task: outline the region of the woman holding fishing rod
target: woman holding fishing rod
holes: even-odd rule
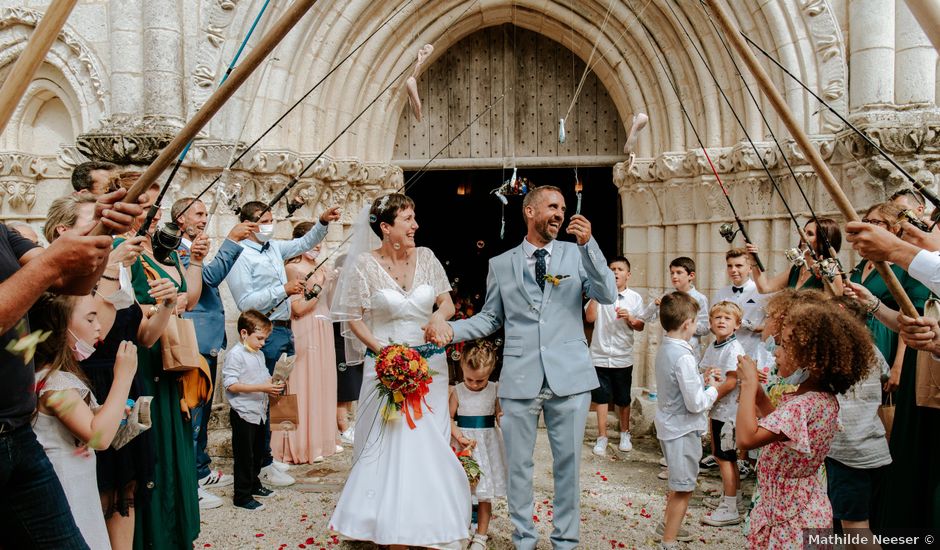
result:
[[[800,239],[800,246],[787,251],[787,258],[793,264],[789,270],[773,275],[761,271],[755,263],[751,262],[752,276],[761,294],[770,294],[786,288],[803,289],[822,289],[827,288],[824,282],[825,275],[819,264],[828,259],[832,259],[825,242],[831,244],[833,250],[838,253],[841,247],[842,236],[838,224],[830,218],[818,218],[818,224],[813,220],[806,222],[802,231],[805,237]],[[843,290],[842,282],[837,273],[831,282],[833,294],[841,295]],[[748,252],[755,255],[759,253],[759,247],[749,242],[746,246]]]

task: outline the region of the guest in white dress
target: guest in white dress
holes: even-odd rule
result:
[[[497,397],[497,383],[488,380],[496,365],[496,348],[490,341],[481,340],[463,350],[460,360],[463,382],[455,386],[450,398],[450,413],[455,419],[454,436],[461,448],[472,448],[472,458],[479,464],[481,475],[474,492],[479,502],[477,529],[467,550],[485,550],[487,546],[487,531],[492,512],[492,499],[506,497],[507,471],[503,438],[496,421],[500,413]]]
[[[340,278],[345,279],[346,287],[335,290],[341,299],[330,311],[338,316],[341,302],[349,314],[358,310],[358,319],[347,321],[349,328],[367,348],[355,430],[353,465],[330,521],[330,528],[345,537],[394,547],[416,546],[442,548],[461,548],[468,535],[470,516],[470,490],[464,471],[450,446],[451,424],[448,415],[448,391],[447,368],[442,348],[425,342],[424,328],[434,316],[446,320],[454,313],[447,276],[434,254],[428,248],[415,248],[414,234],[417,229],[413,201],[404,195],[393,193],[375,201],[368,212],[364,212],[353,231],[366,232],[370,229],[383,240],[379,248],[356,255],[353,244],[348,255],[349,269],[344,268]],[[412,430],[403,419],[385,421],[379,411],[384,403],[376,389],[375,356],[390,343],[409,345],[424,355],[434,373],[423,416]]]
[[[94,344],[100,337],[101,327],[98,321],[95,300],[89,296],[75,297],[44,294],[30,313],[31,328],[34,332],[49,331],[48,339],[37,345],[35,356],[38,409],[34,430],[60,481],[77,526],[89,547],[96,550],[111,548],[98,491],[94,450],[109,448],[125,414],[127,397],[137,369],[137,350],[133,343],[125,341],[120,346],[114,363],[114,381],[104,404],[99,407],[77,364],[94,352]]]

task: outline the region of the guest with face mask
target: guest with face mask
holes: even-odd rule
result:
[[[204,233],[208,219],[207,210],[203,202],[189,196],[176,200],[171,209],[171,216],[184,234],[178,251],[183,266],[201,269],[203,285],[199,300],[191,306],[184,316],[193,320],[200,352],[208,364],[212,380],[215,382],[219,353],[226,348],[225,321],[224,309],[219,290],[219,286],[227,276],[244,249],[239,243],[259,230],[258,224],[250,221],[243,221],[232,228],[213,259],[205,263],[204,257],[208,251],[208,240]],[[196,460],[196,474],[199,481],[198,494],[200,509],[209,509],[221,506],[224,501],[207,490],[232,485],[232,476],[210,468],[211,460],[206,452],[208,423],[212,408],[212,394],[203,404],[191,409]]]
[[[294,338],[291,328],[291,303],[288,297],[300,294],[304,291],[305,281],[298,279],[288,281],[284,260],[298,256],[312,249],[326,237],[328,224],[339,219],[340,207],[332,207],[321,215],[317,224],[300,237],[292,240],[274,240],[274,217],[264,202],[250,201],[240,208],[240,222],[252,221],[258,223],[258,230],[240,243],[244,249],[231,271],[228,281],[229,287],[240,311],[257,310],[265,314],[275,325],[262,350],[268,371],[272,374],[276,363],[282,354],[294,356]],[[267,455],[262,461],[261,479],[268,484],[275,486],[286,486],[294,483],[294,479],[286,473],[287,465],[273,460],[270,451],[270,428],[266,421],[264,436],[266,441]]]

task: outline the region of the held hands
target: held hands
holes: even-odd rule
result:
[[[940,355],[940,327],[937,320],[926,317],[911,318],[903,314],[899,314],[897,319],[899,324],[901,338],[909,346],[915,349],[931,352],[936,355]]]
[[[584,245],[591,239],[591,223],[583,216],[579,214],[575,214],[570,219],[566,232],[576,237],[578,245]]]
[[[285,388],[285,384],[282,382],[274,382],[269,380],[267,383],[261,384],[258,387],[261,392],[267,394],[271,396],[281,396]]]
[[[890,369],[888,379],[884,382],[883,387],[883,391],[887,393],[892,393],[898,389],[900,381],[901,369],[901,365],[896,365],[898,366],[894,366]]]
[[[133,378],[138,368],[138,363],[137,348],[134,343],[127,341],[122,341],[118,349],[113,369],[115,378],[126,377]]]
[[[284,285],[285,293],[289,296],[300,294],[304,291],[305,286],[305,282],[301,279],[290,281]]]
[[[450,324],[436,316],[432,316],[431,320],[427,325],[421,328],[425,331],[425,341],[443,347],[450,343],[453,339],[454,333]]]
[[[721,381],[721,372],[719,368],[714,367],[710,367],[705,370],[704,375],[705,384],[710,387],[716,388],[720,385]]]
[[[202,263],[208,254],[209,250],[209,239],[205,233],[200,233],[191,244],[190,251],[191,262]]]
[[[138,199],[137,204],[121,202],[128,192],[121,188],[110,193],[99,196],[95,206],[95,219],[100,221],[110,233],[118,234],[130,231],[135,218],[143,214],[142,204],[147,201],[147,195],[142,193]]]
[[[234,226],[230,231],[226,237],[236,243],[246,239],[259,230],[257,222],[245,221]]]
[[[935,229],[930,232],[926,232],[922,231],[906,221],[901,221],[900,226],[902,232],[900,236],[903,240],[920,248],[925,250],[932,251],[940,250],[940,232]]]
[[[460,434],[455,436],[456,440],[463,450],[471,450],[476,447],[477,441],[473,439],[467,438],[464,434]]]
[[[111,248],[112,239],[108,236],[90,236],[89,233],[95,224],[89,224],[78,226],[65,232],[54,241],[37,257],[47,263],[51,269],[67,278],[78,278],[88,276],[96,272],[103,262],[107,261]]]
[[[339,206],[334,206],[327,210],[320,216],[319,220],[322,225],[326,225],[332,221],[336,221],[340,219],[341,210]]]
[[[892,250],[902,244],[901,240],[886,229],[876,225],[859,222],[848,222],[846,226],[846,239],[861,256],[871,261],[888,261]]]
[[[875,297],[867,288],[859,284],[848,281],[844,285],[844,294],[853,298],[865,305],[869,307],[875,303]]]
[[[742,387],[749,386],[756,387],[759,383],[760,378],[758,373],[757,364],[755,360],[745,355],[739,355],[737,359],[737,375]]]
[[[119,263],[129,268],[137,259],[143,250],[142,244],[146,238],[142,236],[136,236],[125,240],[112,251],[109,259],[111,263]]]
[[[157,303],[163,303],[168,307],[174,306],[177,300],[177,290],[173,281],[167,278],[148,280],[150,288],[148,292],[149,296],[154,299]]]

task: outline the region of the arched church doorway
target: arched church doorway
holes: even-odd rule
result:
[[[484,295],[488,259],[519,244],[525,233],[521,210],[522,195],[507,195],[508,205],[504,206],[492,192],[510,178],[516,165],[517,175],[535,186],[550,184],[563,189],[569,214],[576,211],[575,174],[582,183],[582,213],[592,222],[593,233],[607,257],[621,252],[621,200],[612,180],[612,165],[625,159],[622,150],[627,133],[609,93],[591,70],[585,71],[585,62],[561,44],[545,36],[510,24],[482,28],[462,39],[439,56],[419,78],[418,87],[423,106],[420,122],[406,104],[399,119],[393,161],[404,169],[406,182],[416,171],[424,172],[408,192],[417,201],[418,244],[431,247],[442,261],[459,295],[478,308]],[[565,119],[565,140],[559,139],[561,117]],[[561,240],[574,240],[562,230]]]

